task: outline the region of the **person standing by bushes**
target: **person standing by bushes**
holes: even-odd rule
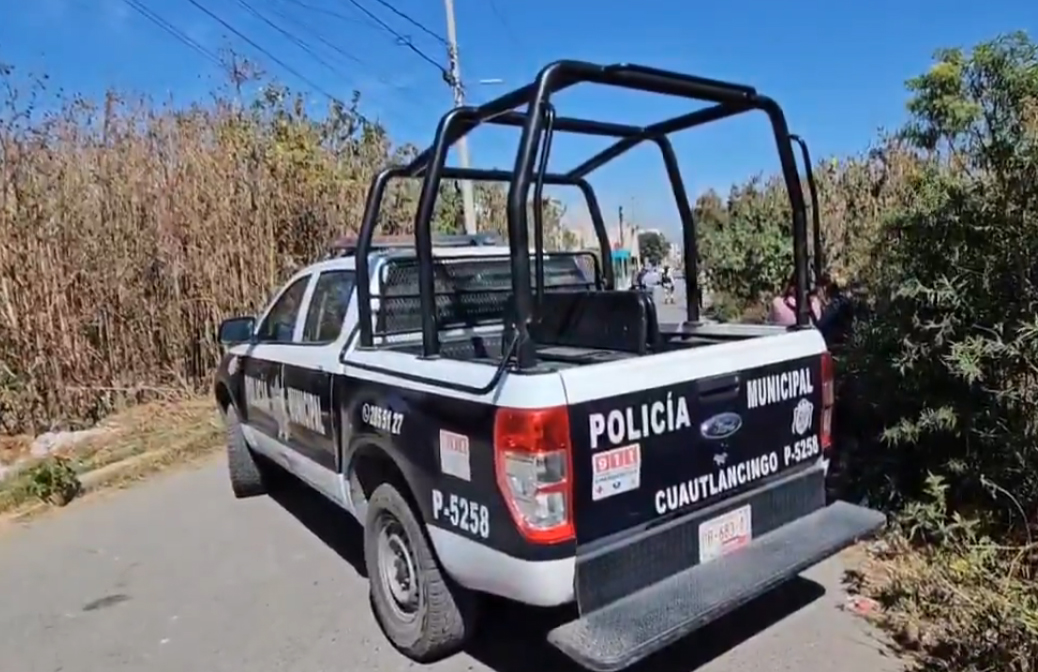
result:
[[[791,276],[783,291],[772,300],[767,317],[767,323],[785,326],[796,325],[796,296],[795,279]],[[816,292],[812,291],[809,295],[809,304],[813,322],[817,322],[820,318],[822,313],[822,301]]]

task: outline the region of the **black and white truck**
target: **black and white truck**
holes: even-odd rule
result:
[[[808,231],[804,198],[784,114],[775,102],[746,86],[640,66],[561,61],[545,66],[534,82],[479,107],[459,107],[442,116],[433,145],[409,164],[385,169],[373,181],[358,236],[335,254],[296,273],[258,316],[229,319],[219,329],[226,353],[216,377],[215,396],[227,422],[231,488],[240,497],[265,493],[278,467],[289,471],[356,517],[364,527],[364,548],[374,612],[391,643],[416,661],[436,659],[459,649],[479,626],[481,595],[492,594],[539,607],[577,603],[578,616],[548,633],[549,642],[589,670],[623,669],[781,583],[883,525],[883,514],[844,502],[826,503],[824,478],[832,450],[833,367],[823,339],[808,317]],[[700,318],[695,223],[669,134],[756,109],[771,121],[792,208],[798,323],[793,327],[704,323]],[[605,225],[587,174],[645,141],[661,151],[683,228],[687,321],[662,325],[648,296],[615,286]],[[550,97],[579,83],[598,83],[711,103],[684,115],[644,127],[556,116]],[[429,229],[438,189],[442,178],[508,181],[507,245],[476,235],[439,241]],[[598,254],[546,252],[540,209],[527,203],[540,203],[544,185],[572,185],[585,195],[599,245]],[[484,123],[519,127],[521,136],[513,171],[445,167],[448,149],[462,136]],[[386,184],[401,177],[423,180],[412,237],[402,246],[375,237]],[[616,138],[615,144],[566,173],[547,172],[552,135],[559,131]]]

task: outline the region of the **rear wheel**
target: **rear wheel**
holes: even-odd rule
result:
[[[236,498],[245,498],[268,494],[270,487],[272,466],[263,462],[263,458],[254,453],[246,441],[236,409],[231,404],[224,412],[227,440],[228,468],[232,491]]]
[[[370,583],[370,593],[373,610],[388,639],[403,653],[417,662],[428,662],[442,658],[459,650],[472,635],[476,621],[477,596],[455,583],[443,573],[409,504],[399,490],[392,483],[385,483],[376,488],[369,500],[364,538],[365,560]]]

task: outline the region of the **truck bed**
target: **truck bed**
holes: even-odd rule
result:
[[[529,329],[535,341],[538,357],[549,370],[621,360],[668,352],[679,349],[696,348],[787,333],[786,327],[764,325],[681,323],[657,324],[654,306],[648,298],[635,292],[590,290],[585,292],[549,292],[544,295],[538,318]],[[515,332],[499,324],[488,324],[441,332],[440,356],[449,359],[498,365]],[[419,354],[422,346],[415,336],[400,335],[384,341],[384,346],[400,352]]]

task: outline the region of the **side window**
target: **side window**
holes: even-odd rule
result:
[[[310,280],[310,275],[298,279],[282,293],[261,324],[257,334],[257,339],[262,342],[283,343],[291,343],[295,325],[305,292]]]
[[[355,271],[338,270],[321,273],[314,288],[303,334],[302,342],[317,343],[329,343],[336,340],[340,335],[355,285]]]

